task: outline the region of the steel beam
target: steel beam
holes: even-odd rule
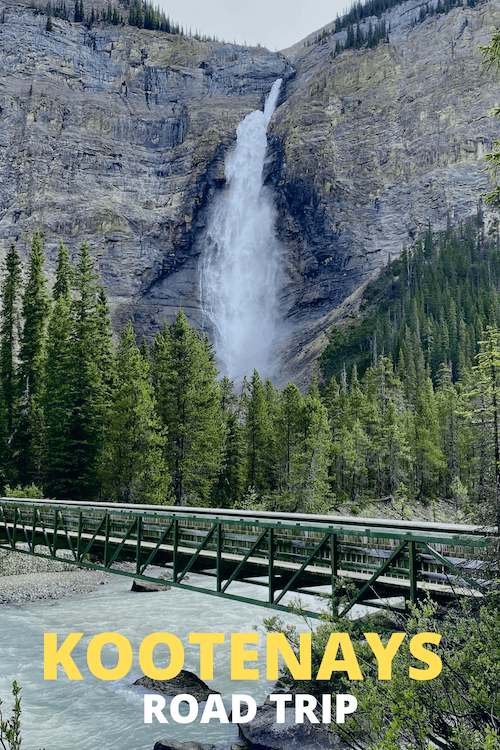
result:
[[[481,547],[487,546],[496,535],[496,529],[482,530],[477,527],[446,525],[434,528],[429,524],[363,519],[266,513],[213,509],[164,508],[160,506],[116,505],[0,498],[0,547],[45,558],[60,559],[60,551],[66,549],[72,554],[69,563],[155,581],[146,572],[149,565],[172,566],[173,586],[285,611],[290,608],[282,604],[283,597],[292,590],[313,594],[316,587],[328,585],[332,595],[349,580],[359,590],[341,613],[346,616],[355,604],[366,600],[370,589],[385,596],[402,595],[413,604],[418,600],[420,587],[424,585],[431,596],[448,600],[464,589],[465,582],[480,594],[484,592],[484,582],[462,569]],[[267,588],[266,602],[254,595],[244,596],[232,594],[228,589],[237,580]],[[203,585],[187,584],[185,580],[189,571],[215,580],[215,590],[209,590]],[[119,558],[133,562],[134,572],[118,570],[112,567]],[[87,558],[92,550],[103,557],[90,563]],[[49,552],[36,551],[43,544]],[[454,574],[448,580],[442,570]]]

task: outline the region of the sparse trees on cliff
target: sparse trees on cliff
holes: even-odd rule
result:
[[[500,186],[499,182],[500,174],[500,140],[495,140],[493,144],[494,151],[486,155],[485,159],[488,163],[487,170],[490,174],[495,184],[495,188],[486,195],[486,201],[500,206]],[[500,29],[496,29],[493,33],[492,39],[489,45],[480,46],[484,57],[483,64],[489,69],[494,66],[500,68]],[[500,108],[496,108],[493,113],[500,118]]]

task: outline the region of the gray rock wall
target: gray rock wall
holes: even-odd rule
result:
[[[24,4],[0,3],[6,21],[0,25],[0,238],[3,253],[13,238],[25,253],[35,228],[43,231],[49,270],[53,270],[59,239],[63,237],[74,253],[86,239],[97,257],[117,327],[132,314],[141,329],[150,334],[157,330],[166,314],[174,314],[181,305],[195,323],[200,323],[196,257],[193,253],[194,237],[199,233],[211,195],[224,180],[224,156],[234,141],[237,124],[246,114],[261,105],[274,80],[294,71],[286,59],[265,50],[210,43],[134,28],[100,24],[89,30],[85,25],[54,19],[52,32],[46,32],[46,18]]]
[[[285,271],[280,305],[289,330],[282,343],[282,378],[293,376],[301,382],[326,338],[316,338],[336,315],[332,311],[431,223],[436,228],[474,214],[490,179],[478,171],[500,130],[489,110],[500,103],[499,73],[482,67],[479,45],[489,42],[493,27],[500,25],[500,0],[491,0],[472,9],[463,6],[413,25],[421,4],[411,0],[390,12],[391,42],[370,50],[346,51],[334,59],[335,35],[324,43],[292,47],[288,57],[261,49],[193,40],[145,30],[100,24],[91,29],[54,18],[52,32],[45,31],[46,18],[23,3],[0,0],[0,86],[0,251],[14,238],[25,254],[35,228],[43,230],[49,271],[53,271],[59,238],[64,238],[73,253],[86,238],[96,257],[110,299],[116,329],[131,315],[139,330],[150,336],[182,306],[192,322],[201,327],[198,263],[202,236],[213,196],[224,184],[224,157],[235,142],[235,128],[247,113],[261,105],[275,78],[285,78],[280,105],[271,121],[266,178],[275,195]]]
[[[484,157],[500,134],[500,122],[490,114],[500,100],[499,71],[484,69],[479,45],[489,43],[493,28],[500,25],[500,5],[493,1],[474,8],[458,7],[446,15],[435,15],[414,26],[408,20],[409,10],[414,14],[420,3],[410,2],[392,11],[390,42],[371,49],[344,52],[333,60],[337,34],[324,43],[292,50],[298,75],[287,85],[287,98],[274,118],[272,130],[276,169],[269,177],[275,187],[279,209],[279,234],[288,251],[288,277],[284,295],[287,313],[299,331],[293,340],[297,353],[302,345],[304,327],[317,324],[372,275],[405,245],[423,234],[430,223],[436,229],[445,227],[448,215],[453,223],[476,213],[483,193],[489,189],[489,176],[479,172]]]

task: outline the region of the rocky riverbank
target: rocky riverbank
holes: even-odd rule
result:
[[[100,586],[110,582],[113,578],[112,574],[77,567],[63,560],[55,561],[49,559],[39,558],[3,550],[0,550],[0,605],[13,604],[23,604],[34,601],[53,600],[90,592],[95,590]]]

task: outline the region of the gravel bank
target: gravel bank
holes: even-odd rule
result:
[[[93,591],[112,580],[114,576],[103,572],[80,568],[63,561],[55,561],[7,551],[0,549],[0,605],[7,604],[20,604],[40,600],[53,600],[76,595]]]

